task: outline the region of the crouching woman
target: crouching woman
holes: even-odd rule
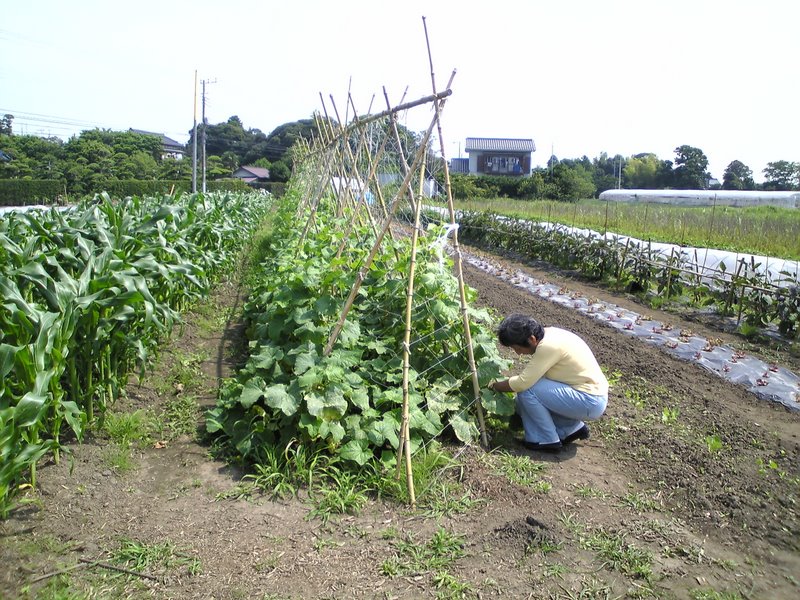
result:
[[[534,318],[521,314],[512,314],[504,319],[498,328],[498,337],[501,344],[514,350],[518,354],[532,357],[521,373],[504,380],[495,380],[488,385],[492,390],[504,392],[516,392],[516,406],[524,427],[526,448],[558,453],[566,443],[589,438],[589,428],[585,421],[598,419],[605,411],[608,400],[608,382],[591,350],[584,340],[574,333],[557,327],[542,327]]]

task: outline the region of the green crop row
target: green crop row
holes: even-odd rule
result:
[[[385,239],[363,277],[359,294],[329,355],[323,353],[376,237],[369,225],[348,228],[346,223],[321,208],[315,215],[314,227],[303,240],[297,222],[306,222],[309,215],[296,216],[299,200],[291,190],[274,218],[267,256],[258,270],[258,280],[244,309],[251,353],[244,369],[224,386],[216,407],[207,414],[207,430],[218,435],[240,456],[255,464],[264,459],[264,449],[297,443],[314,447],[325,447],[334,455],[361,466],[376,459],[390,465],[398,448],[403,402],[403,352],[411,257],[410,238]],[[475,394],[472,388],[457,284],[448,259],[441,257],[435,228],[425,235],[417,252],[408,379],[410,446],[413,451],[446,431],[464,442],[478,437],[474,411]],[[488,313],[469,309],[478,377],[483,386],[508,366],[498,353]],[[488,413],[508,416],[514,412],[514,398],[482,389],[482,402]],[[474,300],[475,291],[467,289],[468,299]]]
[[[250,230],[259,223],[269,196],[221,194],[128,198],[114,202],[106,193],[83,205],[67,209],[9,213],[0,219],[0,386],[0,515],[7,514],[20,483],[28,475],[34,486],[36,461],[53,451],[57,460],[61,436],[68,431],[80,441],[87,427],[102,423],[106,407],[114,400],[132,368],[144,368],[155,344],[169,334],[181,311],[206,292],[210,283],[237,254]]]
[[[575,234],[566,226],[546,227],[525,219],[499,216],[489,212],[462,212],[459,218],[460,238],[465,242],[495,250],[509,251],[534,260],[542,260],[561,268],[575,270],[592,279],[647,297],[650,302],[659,306],[671,301],[706,307],[714,306],[722,315],[735,315],[739,321],[759,329],[772,325],[789,338],[800,337],[800,285],[794,273],[785,273],[783,282],[770,282],[765,275],[759,275],[756,262],[740,259],[733,273],[720,273],[713,277],[685,268],[687,256],[677,252],[665,257],[652,249],[649,243],[621,243],[615,239],[606,239],[595,236]]]

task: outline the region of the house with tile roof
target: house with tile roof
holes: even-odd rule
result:
[[[128,132],[153,136],[160,138],[162,145],[162,159],[169,157],[179,159],[183,158],[186,152],[186,148],[185,145],[170,138],[162,133],[156,133],[138,129],[130,128]]]
[[[463,172],[473,174],[486,175],[528,176],[531,172],[532,154],[536,149],[533,139],[529,138],[487,138],[467,137],[464,151],[468,154],[468,159],[455,159],[451,166],[452,172]]]
[[[241,179],[246,183],[261,183],[268,182],[270,177],[270,173],[268,169],[250,165],[239,167],[232,175],[232,177]]]

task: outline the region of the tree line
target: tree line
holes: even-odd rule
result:
[[[800,190],[800,163],[781,160],[769,163],[763,172],[764,184],[755,184],[752,169],[736,159],[725,168],[722,182],[715,183],[708,172],[708,159],[702,150],[688,145],[676,147],[674,160],[663,160],[651,153],[641,153],[630,157],[601,155],[595,158],[561,159],[551,155],[546,166],[533,169],[529,177],[452,176],[455,197],[488,197],[537,198],[569,201],[597,196],[602,191],[619,187],[632,189]],[[65,142],[57,137],[43,137],[13,134],[13,115],[0,116],[0,179],[58,180],[68,194],[88,194],[107,189],[110,182],[122,180],[191,181],[194,131],[189,131],[186,158],[180,159],[164,154],[159,135],[97,129],[84,131]],[[206,177],[210,180],[229,178],[240,166],[251,165],[269,169],[271,182],[287,182],[293,167],[291,149],[299,139],[311,140],[320,135],[317,121],[310,118],[282,124],[267,134],[255,128],[246,128],[238,116],[231,116],[226,122],[201,125],[198,129],[198,153],[205,141]],[[399,126],[406,156],[413,156],[421,136]],[[444,166],[429,147],[427,163],[429,172],[440,181]],[[329,122],[335,131],[339,124]]]
[[[651,153],[641,153],[627,158],[620,155],[610,157],[604,153],[597,158],[561,159],[551,155],[546,166],[533,169],[529,177],[478,176],[474,175],[454,174],[450,177],[455,198],[478,198],[505,197],[523,199],[543,199],[568,201],[596,197],[607,189],[702,189],[785,191],[800,190],[800,163],[785,161],[770,162],[763,172],[765,179],[763,184],[755,184],[752,169],[737,159],[726,167],[721,183],[713,180],[708,172],[708,159],[701,149],[683,144],[675,149],[675,161],[663,160]]]
[[[66,141],[56,137],[41,137],[30,135],[15,135],[13,131],[13,115],[7,114],[0,118],[0,179],[37,180],[53,180],[61,182],[67,194],[83,195],[102,191],[114,182],[125,180],[155,181],[191,181],[193,169],[192,153],[194,146],[194,132],[190,130],[185,157],[179,158],[164,152],[161,135],[136,132],[100,129],[86,130]],[[291,148],[299,138],[311,138],[317,134],[317,127],[311,118],[281,125],[268,135],[257,129],[246,129],[237,116],[232,116],[226,122],[198,128],[198,157],[202,147],[201,135],[205,134],[206,154],[206,177],[210,180],[229,178],[242,164],[269,168],[271,182],[286,182],[292,170]]]

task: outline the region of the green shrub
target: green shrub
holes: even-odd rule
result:
[[[18,206],[38,204],[52,205],[60,194],[64,194],[64,186],[63,182],[55,180],[12,179],[0,180],[0,206]]]

